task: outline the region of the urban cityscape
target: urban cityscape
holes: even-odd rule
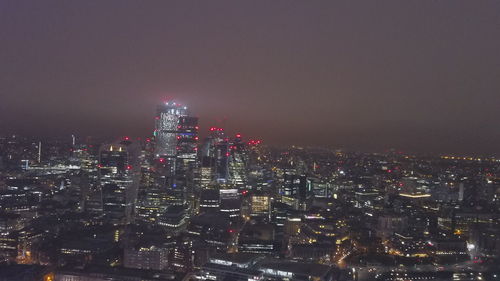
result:
[[[217,1],[0,1],[0,281],[439,281],[500,280],[500,102],[499,1]]]
[[[246,139],[243,133],[228,135],[222,127],[210,127],[204,139],[200,141],[198,121],[185,105],[171,100],[158,105],[152,136],[144,138],[121,137],[107,143],[98,143],[72,135],[46,143],[15,135],[1,138],[2,159],[0,246],[2,269],[13,280],[25,275],[36,280],[358,280],[494,280],[500,280],[499,259],[500,249],[499,214],[500,202],[500,159],[467,157],[447,155],[425,157],[389,150],[382,153],[358,153],[332,149],[299,147],[271,148],[258,139]]]

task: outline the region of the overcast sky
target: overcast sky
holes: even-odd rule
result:
[[[202,131],[215,124],[223,125],[231,132],[259,138],[270,144],[325,145],[363,150],[381,150],[393,147],[407,151],[467,154],[500,154],[500,1],[332,1],[267,1],[32,1],[0,0],[0,133],[18,133],[38,136],[77,135],[150,135],[154,124],[155,104],[170,98],[187,105],[201,121]]]

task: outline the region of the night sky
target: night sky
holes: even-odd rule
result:
[[[111,136],[126,135],[145,136],[152,132],[156,104],[167,99],[173,99],[187,105],[201,120],[202,129],[218,124],[233,132],[260,138],[270,144],[324,145],[369,151],[396,148],[408,151],[500,155],[500,1],[332,1],[233,1],[35,1],[0,0],[0,134],[15,133],[38,136],[83,135]]]

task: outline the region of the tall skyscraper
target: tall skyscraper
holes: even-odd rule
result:
[[[197,169],[198,163],[197,149],[198,141],[198,117],[182,116],[179,120],[177,142],[176,171],[174,181],[175,187],[174,189],[183,192],[184,202],[187,203],[189,209],[194,208],[194,174]]]
[[[155,138],[155,148],[154,152],[155,158],[159,160],[162,167],[162,180],[164,185],[169,188],[175,187],[176,160],[178,147],[180,123],[181,117],[187,116],[187,107],[175,102],[169,101],[158,106],[157,111],[154,134]]]
[[[227,183],[229,175],[229,158],[230,154],[229,147],[229,140],[224,133],[223,128],[211,127],[209,134],[205,140],[203,145],[201,154],[203,167],[207,172],[210,167],[211,176],[211,181],[223,184]]]
[[[175,102],[166,102],[159,105],[157,109],[156,121],[154,134],[156,143],[155,150],[155,155],[157,158],[162,157],[168,160],[173,160],[177,155],[177,149],[180,118],[187,115],[187,107],[181,105]],[[174,164],[170,167],[175,171],[175,161],[170,161]]]
[[[241,187],[245,186],[247,182],[246,167],[248,160],[248,155],[246,145],[242,140],[241,134],[237,134],[230,145],[229,171],[229,177],[228,182],[236,187]]]
[[[177,149],[176,156],[178,164],[178,170],[182,172],[184,169],[184,171],[197,160],[198,129],[198,118],[189,116],[181,116],[179,119],[177,135]]]
[[[187,107],[175,102],[169,101],[158,106],[154,132],[155,142],[149,176],[148,186],[141,190],[141,198],[139,198],[138,215],[144,220],[152,222],[159,223],[170,217],[169,210],[173,210],[171,206],[182,206],[188,209],[193,204],[185,204],[194,201],[188,199],[192,197],[193,183],[193,171],[197,164],[198,118],[189,116]]]
[[[127,201],[127,189],[129,189],[132,184],[131,170],[132,168],[129,162],[127,149],[124,145],[114,144],[102,146],[99,152],[99,164],[98,168],[102,199],[103,210],[105,215],[108,220],[114,223],[121,223],[125,222],[127,217],[130,213],[131,209],[131,205]]]

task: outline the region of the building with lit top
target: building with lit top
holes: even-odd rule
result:
[[[231,142],[229,147],[230,151],[230,156],[228,160],[228,182],[233,185],[238,187],[242,187],[246,185],[247,181],[246,168],[248,161],[248,155],[246,145],[242,140],[241,134],[236,134],[235,138]]]
[[[159,105],[157,109],[157,114],[155,118],[155,126],[154,135],[155,143],[153,152],[152,173],[153,182],[149,187],[142,192],[139,209],[141,218],[147,221],[159,223],[158,217],[164,216],[164,212],[172,205],[184,206],[189,209],[193,207],[194,171],[197,166],[198,118],[189,116],[187,107],[175,102],[169,101]],[[191,202],[187,206],[186,202]]]
[[[123,223],[129,218],[132,208],[131,200],[127,200],[127,195],[132,187],[133,180],[132,177],[132,167],[129,160],[129,155],[127,147],[122,144],[111,144],[102,146],[99,152],[99,157],[98,172],[102,197],[102,205],[105,216],[114,223]]]
[[[166,102],[159,105],[157,111],[155,129],[155,139],[156,143],[155,152],[156,157],[174,158],[177,154],[177,143],[178,129],[180,118],[187,115],[187,107],[181,105],[175,102]]]

